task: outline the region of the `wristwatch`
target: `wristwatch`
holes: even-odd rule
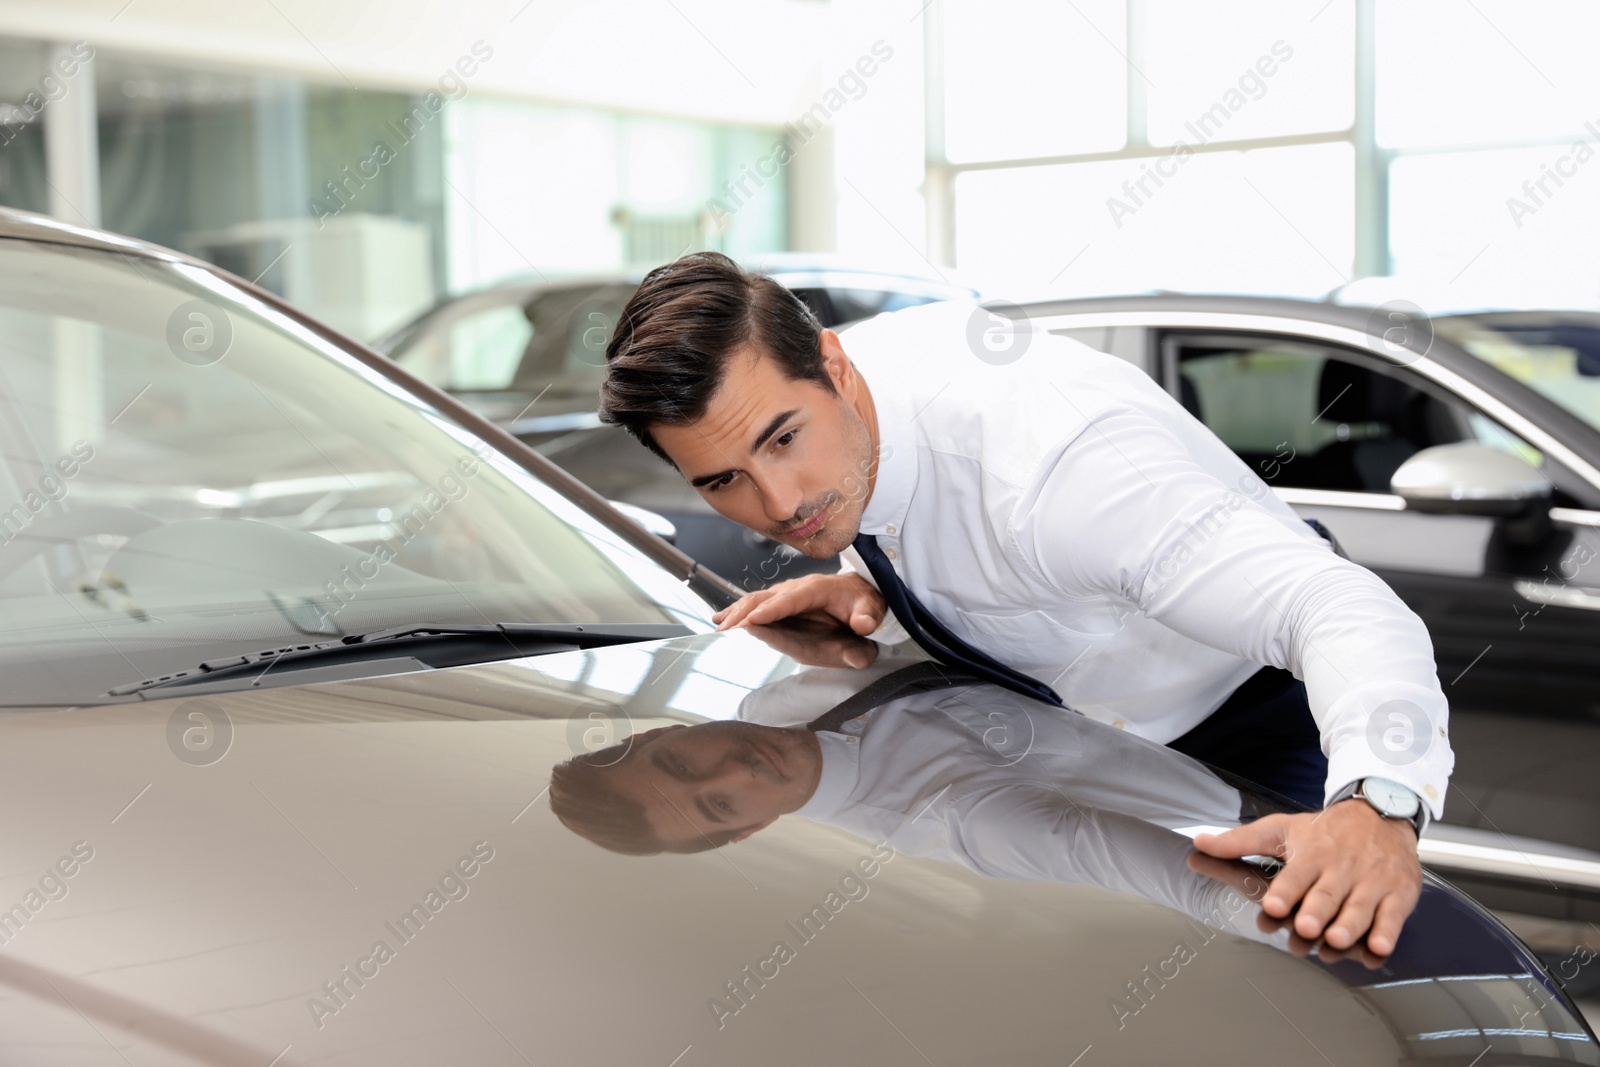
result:
[[[1381,777],[1366,777],[1346,786],[1333,796],[1328,806],[1353,796],[1364,799],[1385,818],[1404,819],[1412,824],[1419,839],[1430,820],[1430,814],[1427,807],[1416,793],[1401,783]]]

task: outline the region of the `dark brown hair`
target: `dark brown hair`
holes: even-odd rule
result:
[[[650,271],[625,307],[606,350],[607,376],[600,390],[599,418],[621,426],[671,465],[672,461],[648,433],[648,424],[685,425],[703,417],[723,377],[728,356],[748,344],[775,361],[789,380],[814,382],[835,393],[820,351],[821,324],[798,297],[770,278],[745,270],[719,252],[696,252]]]
[[[748,828],[744,827],[706,832],[682,844],[663,844],[653,833],[644,806],[614,790],[612,783],[633,756],[627,741],[604,749],[576,756],[553,767],[549,794],[552,811],[568,829],[609,850],[628,855],[655,855],[663,852],[694,853],[720,847]]]

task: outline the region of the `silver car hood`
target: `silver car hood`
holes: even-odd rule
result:
[[[552,766],[579,751],[653,725],[762,714],[807,719],[882,672],[806,668],[744,631],[358,680],[63,710],[8,709],[0,722],[6,875],[0,893],[0,1037],[6,1062],[48,1063],[349,1064],[962,1064],[1235,1063],[1243,1045],[1297,1062],[1470,1064],[1483,1050],[1600,1063],[1593,1036],[1531,954],[1476,905],[1433,880],[1385,970],[1298,957],[1254,926],[1254,904],[1207,919],[1173,830],[1235,823],[1261,804],[1177,753],[1083,720],[1084,776],[1060,788],[1122,820],[1075,882],[986,875],[927,846],[916,856],[835,826],[788,816],[748,840],[711,853],[641,858],[611,854],[563,828],[544,799]],[[876,855],[875,876],[842,882]]]

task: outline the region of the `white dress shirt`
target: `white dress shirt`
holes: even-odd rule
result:
[[[1323,800],[1360,777],[1379,776],[1405,783],[1439,816],[1454,759],[1446,734],[1447,704],[1437,679],[1430,637],[1420,619],[1371,571],[1340,557],[1205,426],[1136,366],[1065,337],[1034,331],[1022,357],[1002,366],[977,358],[967,339],[975,305],[948,301],[878,316],[841,334],[846,353],[870,389],[878,423],[880,463],[860,531],[874,535],[906,585],[949,629],[990,655],[1053,686],[1071,709],[1164,744],[1178,738],[1209,715],[1262,664],[1285,668],[1304,681],[1330,766]],[[891,617],[872,637],[887,644],[908,639]],[[846,549],[845,565],[872,580],[857,552]]]
[[[1189,869],[1193,833],[1222,831],[1241,823],[1242,795],[1194,759],[994,686],[965,686],[899,697],[844,723],[838,732],[818,731],[823,766],[817,790],[794,815],[839,827],[872,842],[885,842],[901,853],[955,862],[988,877],[1087,884],[1142,897],[1238,935],[1285,947],[1287,930],[1264,936],[1255,925],[1259,910],[1221,882]],[[879,676],[912,661],[882,661],[865,670],[804,670],[750,693],[739,711],[739,718],[776,726],[808,721]]]

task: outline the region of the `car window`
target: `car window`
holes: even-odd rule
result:
[[[1389,493],[1392,474],[1410,455],[1433,445],[1471,440],[1507,450],[1538,466],[1542,459],[1538,451],[1491,419],[1457,401],[1447,400],[1402,372],[1377,369],[1363,360],[1341,358],[1337,351],[1313,345],[1208,343],[1196,340],[1176,343],[1177,389],[1183,404],[1274,486],[1365,492]]]
[[[508,297],[483,307],[473,307],[464,313],[449,309],[421,327],[395,356],[404,368],[433,385],[449,391],[492,391],[509,389],[533,331],[519,300]]]
[[[538,291],[524,308],[526,317],[533,327],[533,333],[512,383],[517,390],[543,394],[548,387],[551,400],[578,395],[592,399],[605,375],[605,349],[622,311],[637,286],[630,283],[613,284],[591,284]]]
[[[1475,356],[1524,383],[1600,430],[1600,317],[1591,317],[1578,324],[1561,321],[1541,321],[1533,315],[1489,316],[1439,319],[1439,328]]]
[[[510,384],[534,330],[519,305],[501,305],[468,317],[452,325],[448,337],[450,367],[449,388],[462,391],[489,391],[506,389]]]
[[[357,360],[200,270],[87,251],[0,240],[0,666],[8,680],[5,703],[100,694],[114,685],[184,669],[220,655],[413,622],[673,622],[691,606],[676,582],[558,494]]]

